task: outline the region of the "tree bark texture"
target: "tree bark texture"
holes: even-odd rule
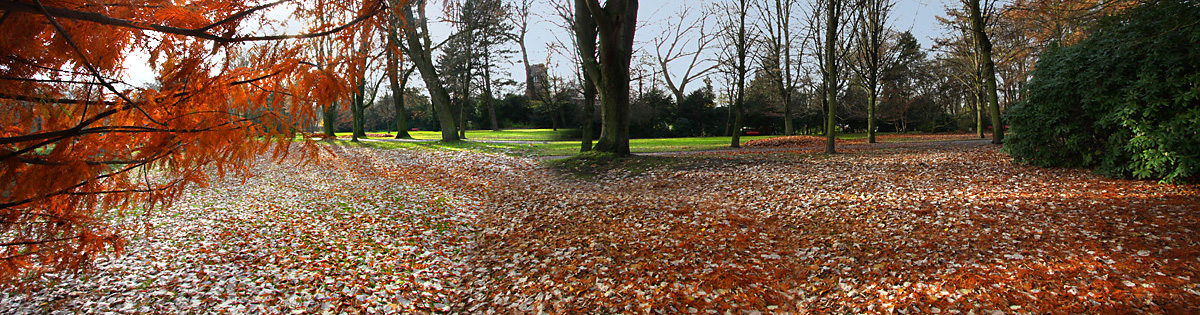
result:
[[[586,152],[593,149],[593,137],[592,132],[594,128],[595,108],[595,99],[597,94],[594,83],[590,79],[584,78],[584,102],[583,104],[584,120],[581,132],[581,152]]]
[[[622,155],[629,155],[629,98],[630,62],[633,51],[633,45],[638,5],[637,0],[608,0],[603,7],[597,0],[575,0],[575,27],[584,73],[596,83],[601,102],[601,133],[594,150]]]
[[[746,30],[746,17],[748,13],[748,7],[747,0],[740,0],[739,5],[739,19],[736,49],[737,59],[736,70],[737,74],[736,93],[734,103],[733,114],[734,118],[731,133],[731,142],[730,147],[736,148],[740,147],[740,136],[743,126],[745,83],[748,70],[746,62],[748,46]]]
[[[395,54],[389,49],[387,55],[388,61],[387,74],[392,92],[395,111],[395,118],[397,133],[394,139],[406,139],[411,137],[408,131],[405,98],[405,89],[407,82],[408,72],[402,77],[400,77],[399,65],[399,61]],[[393,40],[395,35],[394,30],[391,35]],[[394,43],[391,47],[396,47]]]
[[[415,18],[411,7],[419,5],[416,2],[405,8],[406,20],[410,22],[404,26],[406,40],[408,44],[408,54],[420,73],[422,78],[429,90],[431,101],[436,111],[442,135],[442,141],[460,141],[457,131],[457,125],[449,94],[445,88],[434,66],[429,43],[427,37],[419,35],[417,29],[419,23],[425,35],[429,34],[423,11],[420,19]]]
[[[825,154],[835,154],[835,139],[837,131],[836,125],[837,91],[838,72],[836,51],[835,50],[838,26],[838,20],[840,19],[839,0],[829,0],[826,4],[826,34],[824,43],[826,63],[825,77],[824,82],[827,102],[826,133],[826,143]]]
[[[996,79],[995,66],[992,56],[992,52],[993,46],[985,29],[986,25],[981,9],[980,0],[968,0],[971,22],[971,26],[982,66],[983,81],[989,108],[993,131],[992,144],[1002,144],[1004,135],[1003,125],[1001,121]]]

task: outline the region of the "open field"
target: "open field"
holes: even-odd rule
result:
[[[468,130],[466,135],[469,140],[509,140],[532,141],[553,141],[565,139],[570,134],[569,130],[563,129],[558,131],[550,129],[506,129],[501,131],[483,130]],[[441,138],[441,131],[409,131],[410,136],[414,139],[421,140],[437,140]],[[390,138],[395,136],[394,131],[380,131],[378,132],[367,132],[368,138],[375,139]],[[340,138],[350,138],[351,132],[339,132],[335,134]]]
[[[90,272],[49,276],[29,295],[0,293],[0,313],[208,312],[487,313],[777,314],[878,313],[961,314],[1200,313],[1200,191],[1200,187],[1107,179],[1081,170],[1033,168],[1014,164],[995,146],[979,141],[847,144],[837,156],[818,155],[813,147],[771,151],[727,150],[615,160],[601,156],[549,163],[533,157],[478,152],[480,143],[422,149],[337,146],[331,155],[305,165],[262,163],[250,181],[231,180],[205,188],[192,188],[187,199],[148,216],[117,218],[139,233],[124,255],[105,258]]]
[[[666,138],[630,139],[630,152],[637,153],[716,150],[729,148],[731,137],[692,137],[688,138]],[[580,141],[555,141],[543,144],[533,144],[525,147],[532,153],[538,155],[557,156],[570,155],[579,153]],[[751,140],[765,138],[770,136],[744,136],[739,139],[743,142]]]
[[[512,152],[528,155],[551,156],[564,156],[579,153],[580,144],[578,140],[564,141],[560,139],[569,132],[564,130],[556,131],[548,129],[512,129],[497,132],[488,130],[470,130],[467,134],[468,142],[490,142],[477,145],[464,144],[394,143],[369,145],[382,148],[446,148],[459,150],[468,148],[496,152]],[[650,153],[684,151],[704,151],[729,149],[730,137],[688,137],[684,138],[664,138],[630,139],[630,148],[632,153]],[[913,133],[909,134],[889,133],[882,133],[877,136],[878,141],[882,143],[938,141],[978,139],[974,134],[966,133],[926,134]],[[863,133],[839,134],[838,139],[845,140],[847,144],[865,144],[867,135]],[[415,140],[438,140],[441,133],[433,131],[410,132]],[[391,139],[390,135],[371,131],[366,139],[381,140]],[[748,141],[778,137],[777,135],[754,136],[742,136],[740,139],[743,144]],[[350,133],[337,133],[339,139],[349,139]]]

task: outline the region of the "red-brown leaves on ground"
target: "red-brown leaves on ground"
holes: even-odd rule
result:
[[[505,177],[500,195],[482,215],[478,252],[469,263],[467,312],[553,312],[707,313],[711,310],[774,313],[894,313],[987,313],[1194,313],[1200,300],[1197,211],[1200,203],[1195,188],[1103,179],[1080,170],[1045,170],[1014,165],[993,146],[977,142],[862,147],[834,157],[781,153],[738,155],[728,160],[696,159],[701,168],[673,167],[636,174],[615,170],[594,180],[567,179],[533,170],[527,176]]]
[[[791,146],[810,146],[815,147],[824,145],[827,138],[819,136],[800,135],[798,136],[775,137],[769,138],[752,140],[745,143],[743,147],[768,147]],[[844,144],[845,140],[837,139],[835,143],[840,144]]]
[[[749,150],[657,157],[583,177],[559,173],[528,158],[466,152],[351,149],[301,168],[260,164],[250,185],[191,189],[186,199],[145,222],[153,225],[147,238],[130,243],[129,256],[104,259],[96,271],[78,275],[57,275],[31,295],[0,294],[0,312],[66,312],[73,310],[160,312],[220,311],[510,314],[514,313],[821,314],[832,313],[1003,314],[1192,314],[1200,312],[1200,195],[1196,187],[1107,179],[1079,170],[1034,168],[1017,165],[986,141],[861,145],[841,149],[842,154],[827,157],[808,150]]]

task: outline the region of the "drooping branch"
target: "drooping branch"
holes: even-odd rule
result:
[[[9,137],[0,137],[0,145],[12,144],[24,142],[55,138],[69,137],[97,132],[85,132],[96,128],[85,128],[96,122],[120,112],[134,107],[130,102],[119,108],[115,108],[99,113],[92,117],[80,121],[74,128]],[[64,104],[93,104],[118,105],[116,101],[99,101],[57,98],[38,97],[0,93],[0,99],[6,99],[22,101]],[[265,79],[281,74],[285,70],[279,70],[272,73],[254,78],[231,82],[229,86],[234,86],[253,83]],[[182,92],[171,95],[173,97],[186,97],[192,93]],[[177,129],[156,129],[166,132]],[[6,155],[3,159],[10,158]]]
[[[80,104],[80,103],[97,104],[114,105],[117,103],[113,101],[102,101],[86,100],[63,98],[41,97],[35,96],[19,95],[3,93],[0,93],[0,99],[5,99],[21,101],[45,103],[64,104]],[[4,138],[0,138],[0,143]]]
[[[175,152],[175,150],[167,150],[159,152],[153,156],[149,157],[148,161],[129,165],[118,170],[89,179],[80,182],[63,189],[47,194],[40,196],[27,198],[27,199],[0,204],[0,209],[10,208],[36,201],[60,195],[73,193],[74,190],[84,186],[92,182],[101,180],[119,175],[152,163]]]
[[[279,4],[290,0],[281,0],[275,2],[262,5],[246,10],[236,13],[226,18],[199,29],[197,29],[198,31],[205,32],[209,30],[218,26],[222,25],[244,18],[249,15],[260,10],[272,7]]]
[[[702,55],[708,50],[717,37],[706,32],[707,24],[705,18],[698,18],[689,23],[685,23],[689,16],[690,10],[686,9],[677,15],[678,24],[669,20],[666,30],[659,36],[653,39],[656,61],[669,88],[676,98],[676,105],[682,104],[687,85],[691,82],[707,74],[719,66],[715,63],[706,67],[700,67],[702,63],[712,61],[708,59],[701,59]],[[675,78],[669,73],[670,64],[682,58],[686,58],[687,64],[683,75]],[[690,44],[694,45],[690,51],[682,46]],[[698,38],[688,38],[694,35]]]
[[[45,10],[41,10],[38,5],[8,0],[0,0],[0,9],[13,12],[20,12],[44,15],[51,17],[90,22],[111,26],[153,31],[169,34],[179,35],[208,40],[220,43],[230,43],[260,41],[269,41],[291,39],[303,39],[327,36],[353,26],[372,17],[383,10],[379,1],[373,2],[371,10],[346,23],[324,31],[311,33],[258,36],[239,36],[210,34],[206,31],[218,25],[230,22],[225,20],[199,29],[182,28],[117,18],[97,13],[81,11],[57,7],[44,6]],[[256,7],[233,15],[244,17],[253,12],[264,8]]]

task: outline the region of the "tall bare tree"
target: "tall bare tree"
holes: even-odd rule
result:
[[[945,73],[969,88],[973,98],[972,110],[976,125],[975,129],[980,139],[985,139],[983,112],[987,106],[986,89],[982,73],[982,61],[974,39],[975,34],[971,27],[968,14],[961,9],[948,8],[947,17],[937,17],[937,21],[952,32],[949,37],[935,39],[935,49],[942,51],[941,58],[950,64],[955,71]]]
[[[868,143],[876,143],[876,122],[877,116],[876,109],[881,86],[880,82],[884,72],[891,62],[894,50],[890,50],[884,45],[887,28],[886,24],[891,10],[894,4],[891,0],[861,0],[861,6],[857,9],[858,19],[861,23],[855,34],[856,48],[853,69],[862,88],[866,90],[868,94],[867,113],[868,127]]]
[[[432,54],[436,48],[433,44],[430,36],[425,9],[426,0],[413,0],[402,9],[405,15],[404,34],[408,47],[407,54],[418,70],[429,91],[432,104],[436,110],[442,134],[442,141],[457,141],[461,139],[457,133],[458,125],[451,103],[450,97],[434,64]]]
[[[762,67],[770,77],[777,89],[776,93],[783,106],[784,114],[784,134],[789,136],[795,134],[795,128],[793,124],[793,110],[792,103],[794,94],[798,87],[798,67],[793,58],[793,53],[798,39],[793,33],[793,9],[798,5],[798,0],[757,0],[755,5],[764,21],[761,25],[765,38],[762,42],[762,53],[760,57]]]
[[[668,88],[675,98],[676,110],[681,112],[684,110],[682,106],[688,84],[707,75],[711,71],[717,68],[717,64],[704,57],[717,37],[707,27],[707,20],[703,17],[693,17],[691,7],[686,7],[672,19],[668,19],[666,27],[660,35],[651,40],[655,48],[655,61]],[[684,73],[680,76],[673,77],[670,68],[677,61],[686,61]]]
[[[323,71],[328,71],[331,66],[328,62],[334,53],[334,41],[327,37],[321,37],[316,39],[314,44],[315,62],[315,67]],[[336,121],[338,110],[338,102],[334,101],[323,105],[321,112],[321,122],[323,133],[328,137],[335,137],[336,129]],[[317,20],[323,24],[329,19],[328,12],[324,12],[321,14],[317,14]]]
[[[1001,120],[996,77],[995,63],[992,57],[993,46],[986,28],[988,21],[993,17],[995,0],[961,0],[967,7],[976,51],[981,62],[981,73],[983,81],[984,91],[986,95],[993,128],[992,144],[1003,144],[1004,130]]]
[[[374,42],[374,29],[365,29],[352,34],[358,37],[358,48],[353,54],[353,58],[366,59],[359,66],[349,68],[355,77],[356,85],[349,102],[352,118],[351,124],[352,132],[351,141],[356,142],[366,137],[364,126],[366,109],[374,104],[378,90],[385,76],[381,76],[371,85],[369,79],[377,66],[376,62],[381,57]]]
[[[518,44],[522,57],[522,63],[525,76],[525,94],[530,99],[534,98],[533,79],[526,42],[532,7],[535,0],[514,0],[514,4],[511,5],[513,12],[507,16],[514,27],[512,32],[509,33],[510,38]],[[556,7],[563,5],[552,1],[551,5]]]
[[[819,66],[822,73],[822,83],[820,88],[824,94],[823,100],[825,109],[826,118],[824,131],[826,136],[826,154],[835,154],[835,142],[837,131],[837,121],[838,95],[842,87],[842,79],[840,75],[840,69],[844,66],[843,62],[848,56],[851,41],[841,39],[842,35],[857,27],[857,21],[852,14],[848,16],[844,13],[852,8],[855,3],[844,0],[820,0],[814,2],[808,19],[811,31],[810,36],[814,39],[813,54],[817,56]]]
[[[415,67],[410,67],[402,71],[403,64],[401,56],[405,50],[403,43],[400,39],[398,32],[401,22],[396,10],[392,10],[389,15],[388,22],[387,47],[385,48],[386,58],[386,74],[389,80],[391,90],[395,109],[395,120],[397,132],[395,139],[407,139],[412,137],[408,131],[407,117],[405,113],[405,89],[408,82],[408,78],[415,69]]]
[[[629,155],[629,75],[637,16],[638,0],[606,0],[603,6],[596,0],[575,0],[575,31],[584,74],[595,84],[600,95],[602,106],[601,134],[594,150],[624,155]]]
[[[490,126],[493,131],[499,131],[500,127],[497,119],[494,100],[493,74],[497,67],[512,51],[503,48],[508,41],[513,40],[513,33],[514,25],[510,24],[514,8],[500,0],[468,0],[460,2],[459,11],[459,17],[456,22],[460,24],[460,29],[466,29],[468,37],[460,38],[478,51],[476,58],[479,64],[480,87],[483,99],[488,111]],[[519,46],[524,47],[523,39]]]
[[[744,102],[746,81],[749,74],[748,54],[754,42],[752,36],[747,29],[747,18],[750,8],[750,0],[739,0],[716,9],[727,18],[721,22],[721,41],[730,49],[725,51],[721,61],[727,75],[731,75],[732,108],[730,109],[731,119],[730,129],[731,139],[730,146],[735,148],[740,147],[740,136],[743,123],[745,108]]]
[[[827,108],[826,127],[826,145],[825,154],[835,154],[835,139],[837,131],[836,116],[839,73],[838,58],[836,49],[839,30],[839,23],[843,12],[841,4],[843,0],[828,0],[825,6],[825,12],[826,22],[824,48],[826,61],[823,81],[825,88]]]
[[[548,45],[550,51],[557,52],[571,60],[577,81],[582,88],[583,102],[582,107],[583,117],[581,125],[581,152],[586,152],[592,150],[594,137],[593,132],[595,120],[596,99],[597,95],[596,87],[592,79],[583,73],[582,64],[582,59],[579,54],[578,36],[571,36],[566,40],[554,35],[555,43]],[[573,0],[564,0],[551,2],[555,12],[555,24],[562,29],[566,30],[574,35],[575,13]],[[526,95],[533,99],[535,95]]]
[[[460,139],[466,139],[466,112],[474,109],[475,100],[472,92],[477,90],[473,83],[481,65],[480,58],[481,51],[478,46],[469,41],[474,38],[476,29],[465,27],[465,24],[458,24],[459,28],[447,41],[442,53],[438,58],[437,68],[442,76],[443,83],[449,92],[452,101],[456,102],[455,111],[455,118],[459,127],[457,131]]]

